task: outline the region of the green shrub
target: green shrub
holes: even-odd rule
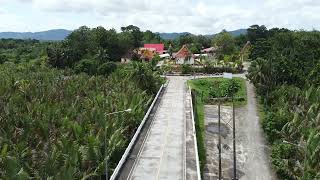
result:
[[[76,73],[79,73],[84,72],[90,75],[98,74],[97,73],[97,62],[95,60],[89,59],[84,59],[80,61],[75,64],[74,69]]]
[[[289,173],[295,165],[296,162],[292,159],[290,158],[295,155],[297,150],[296,147],[293,146],[289,144],[279,143],[281,144],[274,144],[272,147],[271,158],[272,156],[272,163],[274,167],[279,178],[282,179],[292,180],[296,178],[290,173]]]
[[[157,93],[158,90],[162,83],[164,83],[164,80],[157,71],[153,71],[151,65],[147,63],[140,63],[134,62],[132,65],[132,67],[129,67],[131,72],[130,73],[133,80],[135,81],[139,88],[145,91],[149,94],[153,94]],[[126,73],[125,71],[122,73]]]
[[[8,61],[8,57],[5,55],[0,54],[0,64],[2,64]]]
[[[113,62],[106,62],[108,63],[104,63],[98,67],[98,74],[107,76],[109,75],[117,69],[117,64]]]
[[[155,55],[150,62],[152,67],[156,67],[156,66],[161,59],[159,55]]]
[[[232,79],[233,80],[226,79],[224,79],[220,81],[216,81],[210,88],[209,95],[214,98],[221,97],[232,97],[232,96],[237,94],[241,87],[241,81]],[[200,84],[205,83],[207,82],[200,82]]]
[[[181,73],[184,74],[190,74],[194,71],[191,70],[193,69],[191,65],[185,64],[182,65]]]

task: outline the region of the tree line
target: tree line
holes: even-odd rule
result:
[[[262,124],[271,145],[271,158],[279,179],[320,179],[320,120],[320,75],[320,32],[316,31],[293,31],[286,29],[273,28],[268,30],[265,26],[254,25],[249,28],[247,36],[252,44],[250,57],[252,61],[249,70],[248,77],[256,87],[263,107],[264,115],[262,120]]]

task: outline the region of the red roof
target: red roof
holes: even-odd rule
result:
[[[157,53],[162,53],[164,50],[164,44],[144,44],[144,48],[151,48],[156,49]]]
[[[189,50],[186,45],[182,45],[184,46],[174,55],[176,58],[185,58],[193,55]]]
[[[206,52],[204,53],[213,52],[217,50],[217,48],[215,47],[209,47],[211,48],[207,48],[200,51],[202,52]]]

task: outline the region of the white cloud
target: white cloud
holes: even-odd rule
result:
[[[0,31],[14,29],[20,29],[22,31],[29,29],[36,31],[43,28],[43,30],[53,28],[65,28],[74,29],[81,25],[87,25],[91,27],[102,25],[108,28],[114,28],[119,29],[119,27],[131,24],[137,25],[144,30],[149,29],[153,31],[164,32],[182,32],[187,31],[198,34],[202,33],[205,34],[215,33],[225,29],[232,30],[240,28],[245,28],[253,24],[264,24],[270,27],[279,26],[294,29],[305,29],[320,28],[317,24],[320,19],[320,1],[316,0],[224,0],[159,0],[155,1],[147,0],[14,0],[0,0],[1,9],[7,9],[5,18],[9,18],[7,27],[1,27]],[[0,8],[0,18],[3,19],[4,15]],[[21,6],[28,6],[30,10],[26,10]],[[33,24],[42,22],[40,26]]]

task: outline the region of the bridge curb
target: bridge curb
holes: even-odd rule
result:
[[[189,85],[189,94],[191,98],[190,105],[191,103],[191,112],[192,110],[191,116],[193,128],[194,145],[195,147],[196,162],[197,172],[197,179],[200,180],[201,180],[200,163],[198,153],[197,139],[196,134],[195,123],[194,118],[193,101],[192,95],[191,93],[191,89]]]
[[[163,83],[162,85],[157,93],[157,94],[154,99],[148,110],[145,115],[142,121],[139,126],[130,142],[120,160],[111,177],[110,176],[110,180],[116,180],[119,174],[119,173],[126,161],[129,156],[130,153],[140,134],[140,133],[154,106],[159,97],[159,96],[163,90],[163,89],[165,85]],[[167,81],[166,84],[168,83]]]

